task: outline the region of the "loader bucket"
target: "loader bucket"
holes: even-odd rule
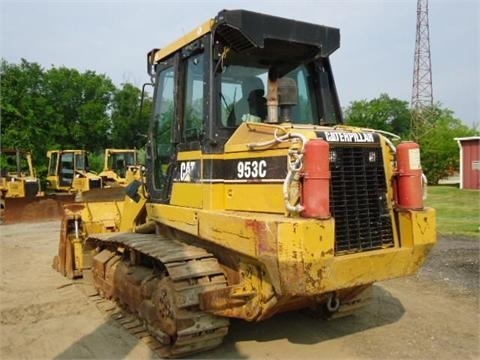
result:
[[[75,200],[75,194],[57,194],[53,195],[38,196],[31,198],[5,198],[5,208],[3,212],[3,223],[7,224],[27,222],[38,222],[62,219],[64,211],[62,205],[76,201]]]

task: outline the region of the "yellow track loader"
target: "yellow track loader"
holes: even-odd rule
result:
[[[21,198],[26,197],[30,198],[40,195],[40,184],[39,180],[36,176],[32,161],[32,157],[30,152],[17,149],[10,149],[2,148],[1,151],[0,162],[1,166],[0,187],[0,191],[3,199],[7,198]]]
[[[104,166],[103,171],[98,174],[102,179],[104,186],[125,186],[134,180],[139,180],[141,176],[142,172],[138,157],[138,150],[134,149],[105,149]]]
[[[52,150],[47,152],[47,157],[49,161],[47,177],[47,190],[57,192],[62,192],[77,193],[87,191],[94,189],[102,188],[103,186],[101,177],[89,170],[88,155],[85,150]]]
[[[63,216],[63,204],[71,202],[74,196],[47,196],[41,191],[40,182],[36,175],[35,169],[33,166],[32,156],[30,152],[17,149],[10,149],[2,148],[0,160],[1,166],[1,171],[0,182],[2,221],[6,223],[12,223],[59,219]]]
[[[140,318],[145,329],[161,343],[162,356],[181,357],[218,346],[228,331],[229,317],[259,322],[281,312],[310,308],[328,315],[347,314],[367,302],[373,282],[416,274],[436,240],[435,210],[423,206],[424,184],[418,145],[409,141],[396,144],[392,134],[344,125],[329,57],[340,45],[339,29],[242,10],[224,10],[168,46],[150,51],[147,56],[148,72],[154,83],[154,106],[146,149],[146,180],[133,182],[127,186],[125,200],[82,202],[68,206],[63,220],[58,253],[54,261],[54,267],[66,276],[91,278],[99,293],[106,298],[114,300]]]

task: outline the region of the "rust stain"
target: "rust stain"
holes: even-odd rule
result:
[[[335,249],[331,248],[330,249],[326,251],[322,251],[321,254],[322,257],[325,257],[327,255],[334,255],[334,250]]]
[[[254,220],[245,220],[245,227],[251,230],[257,243],[258,253],[263,254],[267,253],[268,254],[275,254],[276,252],[275,246],[269,240],[269,233],[271,232],[269,228],[265,222]]]

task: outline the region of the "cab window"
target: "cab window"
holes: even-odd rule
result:
[[[155,148],[154,147],[155,155],[154,171],[155,189],[161,189],[165,186],[165,181],[168,165],[170,162],[173,151],[173,137],[172,126],[174,119],[174,95],[175,73],[173,66],[159,72],[157,79],[157,91],[154,112],[153,133]]]
[[[186,142],[200,140],[203,130],[204,106],[204,67],[203,54],[195,56],[188,59],[186,65],[185,90],[183,120],[184,127],[183,132],[183,137]]]

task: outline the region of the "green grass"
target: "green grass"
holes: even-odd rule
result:
[[[437,215],[437,230],[439,234],[450,235],[463,235],[480,239],[480,191],[476,190],[462,190],[452,186],[430,186],[428,189],[428,196],[426,202],[426,206],[435,208]]]

